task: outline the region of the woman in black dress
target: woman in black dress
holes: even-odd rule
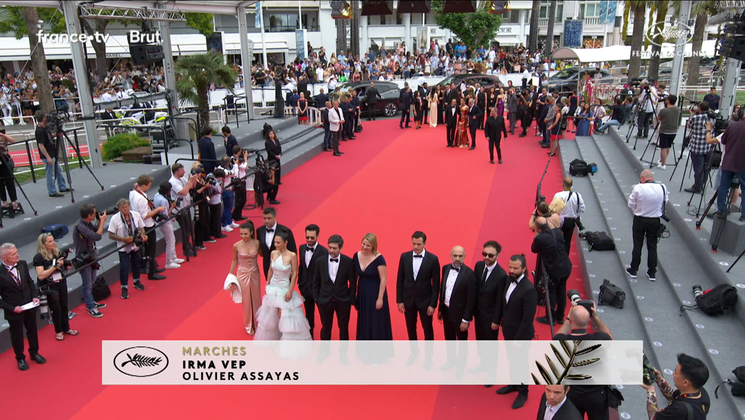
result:
[[[423,116],[423,112],[422,107],[423,109],[422,99],[418,90],[414,95],[413,106],[414,104],[414,111],[415,129],[420,129],[422,121]]]
[[[373,233],[367,233],[362,240],[361,250],[354,255],[355,270],[358,278],[357,295],[357,304],[358,316],[356,340],[392,340],[392,329],[386,284],[387,275],[385,258],[377,251],[377,238]]]
[[[437,122],[440,126],[445,124],[444,116],[445,102],[445,89],[438,85],[437,87],[438,103],[438,120]]]
[[[68,314],[68,294],[66,278],[61,274],[64,267],[64,261],[61,257],[61,252],[57,248],[54,238],[51,233],[43,233],[37,239],[37,254],[33,257],[33,262],[37,275],[38,280],[37,284],[41,292],[46,294],[49,307],[54,325],[57,341],[63,341],[65,334],[76,336],[79,332],[70,328]]]

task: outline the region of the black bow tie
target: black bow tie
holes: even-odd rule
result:
[[[330,262],[334,262],[338,263],[339,261],[338,257],[337,259],[335,259],[332,258],[331,257]]]
[[[423,258],[423,254],[422,256],[421,254],[417,255],[416,254],[412,256],[415,258]]]
[[[511,276],[510,280],[511,278],[511,283],[513,283],[517,284],[518,280],[517,278],[512,278]]]
[[[267,233],[274,232],[274,229],[267,229],[267,231],[266,229]]]
[[[7,266],[8,271],[13,270],[11,269],[15,269],[17,268],[17,264],[11,266]]]
[[[451,269],[457,272],[459,272],[460,268],[459,267],[451,266]]]
[[[313,253],[315,249],[316,248],[307,248],[307,252],[309,252]]]

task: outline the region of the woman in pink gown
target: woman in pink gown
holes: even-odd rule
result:
[[[240,226],[240,234],[241,240],[233,245],[233,259],[229,273],[234,273],[237,265],[237,271],[236,276],[241,286],[243,317],[246,332],[250,335],[254,336],[257,326],[257,312],[261,304],[260,272],[257,261],[260,248],[260,243],[255,237],[255,231],[253,223],[250,220]]]

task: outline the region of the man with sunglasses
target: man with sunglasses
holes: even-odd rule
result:
[[[315,260],[321,257],[329,255],[327,249],[322,245],[318,243],[320,229],[318,225],[310,224],[305,229],[305,234],[306,244],[301,245],[298,256],[299,263],[298,274],[298,288],[304,300],[305,314],[310,326],[310,335],[313,337],[315,314],[315,303],[313,291],[313,285],[315,269]]]
[[[504,292],[507,279],[507,273],[497,262],[502,247],[497,241],[489,240],[484,244],[482,254],[483,260],[476,263],[474,271],[478,279],[476,309],[474,313],[476,340],[498,340],[498,330],[493,330],[491,327],[499,292]],[[483,354],[480,350],[481,364],[471,370],[476,373],[487,368],[486,364],[494,359],[493,355]]]

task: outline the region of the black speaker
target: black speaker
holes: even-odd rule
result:
[[[393,0],[363,0],[361,7],[361,16],[378,15],[393,15]]]
[[[444,0],[443,9],[443,13],[471,13],[476,12],[476,0]]]
[[[141,44],[130,44],[129,48],[132,60],[134,65],[145,65],[158,62],[164,60],[164,54],[161,45]]]

